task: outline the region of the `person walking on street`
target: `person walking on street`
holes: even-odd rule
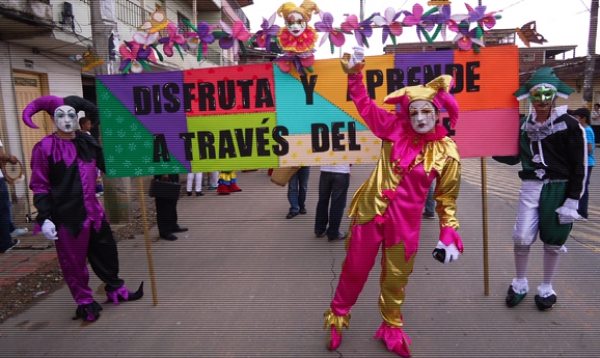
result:
[[[288,214],[286,215],[286,219],[291,219],[300,214],[306,214],[305,201],[308,188],[308,183],[310,172],[310,166],[302,166],[293,174],[288,183],[288,200],[290,204],[290,208]]]
[[[77,305],[75,319],[81,318],[85,321],[93,322],[99,318],[102,307],[94,299],[92,290],[89,286],[89,274],[86,261],[88,261],[93,271],[105,284],[107,302],[114,302],[117,306],[119,302],[139,300],[143,295],[143,281],[136,292],[129,292],[119,274],[119,263],[117,245],[103,208],[95,193],[96,172],[97,168],[105,171],[103,149],[93,136],[77,131],[77,113],[84,110],[96,126],[99,122],[98,109],[94,104],[78,96],[71,96],[64,98],[53,96],[43,96],[28,104],[23,112],[22,119],[27,126],[38,129],[31,117],[44,109],[50,115],[57,129],[55,133],[49,134],[34,146],[31,157],[31,176],[29,186],[34,195],[34,204],[37,211],[34,235],[41,231],[46,238],[55,242],[56,251],[64,279]]]
[[[174,233],[187,232],[188,228],[178,226],[178,216],[177,209],[178,197],[174,198],[156,197],[155,198],[157,225],[160,238],[169,241],[174,241],[179,238]],[[166,174],[164,175],[155,175],[154,179],[158,181],[162,181],[174,183],[179,183],[179,174]]]
[[[590,179],[592,170],[595,165],[595,161],[594,154],[596,146],[595,145],[595,134],[590,125],[590,111],[586,108],[580,108],[572,112],[573,116],[579,120],[585,131],[586,136],[587,156],[587,174],[584,193],[579,202],[579,208],[578,212],[584,219],[588,220],[589,187]]]
[[[344,209],[346,205],[347,194],[350,182],[350,164],[340,164],[338,165],[325,165],[320,167],[319,193],[316,211],[314,232],[317,238],[327,235],[329,242],[341,240],[346,238],[347,234],[339,231],[340,224],[343,216]]]
[[[585,132],[577,120],[567,113],[567,106],[555,107],[556,96],[566,98],[574,91],[557,77],[552,68],[544,67],[537,70],[529,80],[514,94],[518,100],[529,99],[532,111],[521,119],[518,155],[513,157],[492,157],[497,161],[512,165],[521,163],[522,169],[519,173],[522,182],[520,191],[516,222],[513,233],[515,270],[517,275],[509,286],[505,301],[508,307],[514,307],[522,301],[529,291],[527,276],[530,248],[538,235],[543,244],[543,280],[534,299],[538,309],[543,311],[551,309],[558,300],[552,284],[558,265],[560,252],[571,231],[573,222],[582,218],[578,213],[579,203],[585,189],[587,160]]]

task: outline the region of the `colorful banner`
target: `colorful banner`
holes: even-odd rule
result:
[[[156,73],[97,76],[98,105],[100,109],[102,139],[109,178],[172,173],[202,172],[304,165],[314,166],[343,163],[368,163],[378,160],[381,142],[364,124],[347,94],[347,77],[342,71],[339,59],[316,60],[312,72],[303,77],[294,71],[284,73],[271,63]],[[518,88],[518,49],[514,45],[481,49],[480,53],[460,51],[423,52],[367,57],[364,81],[370,96],[385,109],[394,110],[394,106],[382,105],[383,97],[401,87],[423,84],[442,74],[452,74],[456,80],[452,91],[462,109],[457,126],[449,135],[457,142],[462,158],[516,154],[519,118],[518,103],[511,94]]]

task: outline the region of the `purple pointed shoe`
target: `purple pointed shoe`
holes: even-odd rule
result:
[[[143,296],[143,286],[144,282],[142,281],[137,291],[135,292],[130,292],[124,285],[114,291],[106,292],[107,298],[106,303],[113,301],[115,305],[119,305],[119,302],[140,300]]]

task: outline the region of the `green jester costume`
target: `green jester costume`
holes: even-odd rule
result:
[[[514,94],[518,100],[530,99],[529,113],[521,119],[519,142],[519,154],[514,157],[493,157],[497,161],[512,165],[522,163],[522,170],[518,173],[522,181],[517,217],[513,235],[516,276],[509,287],[506,302],[509,307],[516,306],[525,296],[529,289],[526,274],[530,247],[536,239],[538,232],[544,248],[544,276],[534,300],[539,310],[551,309],[557,299],[551,284],[558,265],[559,254],[570,233],[573,221],[583,219],[577,212],[579,200],[583,193],[586,180],[587,160],[587,150],[584,130],[576,119],[567,113],[567,106],[555,107],[556,96],[566,98],[574,91],[559,79],[551,68],[541,68]]]

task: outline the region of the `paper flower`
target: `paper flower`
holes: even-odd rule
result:
[[[163,50],[166,56],[171,57],[174,55],[173,48],[176,47],[180,54],[183,59],[183,54],[181,53],[180,46],[185,44],[186,40],[184,36],[178,33],[178,27],[174,23],[170,22],[167,26],[166,30],[169,37],[163,37],[158,42],[163,44]]]
[[[470,50],[473,46],[473,44],[477,44],[478,46],[485,47],[484,43],[479,39],[482,35],[482,31],[478,26],[470,30],[469,29],[469,23],[463,22],[458,25],[458,32],[457,36],[453,40],[453,42],[457,42],[458,46],[463,50]]]
[[[350,15],[346,17],[346,21],[342,22],[341,27],[342,31],[349,32],[353,32],[357,41],[358,45],[362,47],[363,43],[368,47],[367,37],[368,39],[373,33],[371,25],[371,20],[369,19],[359,22],[356,15]]]
[[[402,15],[402,11],[397,13],[392,7],[388,7],[384,12],[384,16],[379,15],[375,15],[372,20],[374,24],[382,28],[382,43],[386,43],[388,36],[390,36],[394,45],[396,45],[396,36],[401,35],[403,30],[401,22],[395,21]]]
[[[119,47],[119,53],[124,59],[121,64],[118,70],[124,74],[130,71],[134,73],[139,73],[143,71],[143,67],[138,61],[138,56],[139,50],[141,46],[135,42],[129,42],[125,41],[125,44]]]
[[[423,7],[418,3],[413,6],[412,13],[408,11],[403,11],[405,17],[403,21],[404,25],[409,26],[416,26],[417,36],[421,42],[421,32],[430,40],[430,39],[426,33],[432,30],[435,24],[428,16],[423,14]]]
[[[276,37],[280,30],[280,28],[278,25],[274,25],[276,18],[276,13],[274,13],[268,20],[264,18],[261,26],[261,30],[256,32],[256,39],[258,47],[264,47],[268,51],[270,51],[271,38],[276,38]]]
[[[153,50],[152,45],[156,43],[159,37],[159,33],[146,34],[138,32],[133,35],[133,39],[135,43],[139,44],[140,46],[138,54],[138,59],[144,60],[148,59],[153,56]]]
[[[240,46],[240,41],[242,44],[243,49],[243,43],[247,41],[251,36],[245,26],[243,22],[239,20],[234,22],[233,27],[231,27],[220,19],[220,28],[229,36],[223,36],[219,38],[219,44],[222,49],[228,49],[232,48],[235,56],[239,52]]]
[[[198,51],[197,60],[201,62],[202,56],[206,54],[208,47],[208,45],[214,43],[215,39],[214,35],[209,32],[215,27],[213,26],[209,26],[206,22],[202,22],[198,23],[198,27],[193,26],[188,20],[184,20],[184,23],[191,28],[194,32],[185,32],[185,34],[188,38],[186,43],[189,49],[194,50],[201,46],[202,50]]]
[[[322,46],[327,39],[329,39],[331,46],[331,50],[333,54],[334,47],[341,47],[345,42],[345,37],[344,33],[333,27],[333,16],[328,12],[320,12],[321,21],[315,23],[315,29],[319,32],[325,33],[322,38],[319,46]]]
[[[431,38],[433,41],[439,33],[441,33],[442,38],[445,42],[446,38],[447,23],[451,20],[451,6],[442,6],[437,13],[432,14],[427,17],[434,23],[438,25],[438,26],[434,34]]]

